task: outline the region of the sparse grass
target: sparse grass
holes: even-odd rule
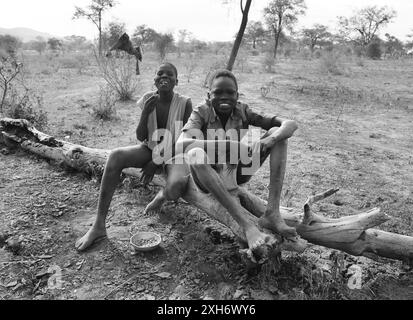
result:
[[[364,67],[365,66],[365,62],[363,58],[361,57],[356,57],[356,65],[360,67]]]
[[[87,125],[83,124],[77,124],[77,123],[73,125],[74,130],[75,129],[82,130],[88,130],[88,129]]]
[[[108,121],[112,120],[117,119],[116,110],[116,100],[117,102],[116,94],[110,86],[101,86],[97,103],[97,105],[92,108],[92,113],[93,117],[99,120]]]
[[[188,53],[184,58],[184,63],[183,61],[185,76],[188,83],[190,82],[193,74],[197,67],[199,66],[201,57],[197,55],[194,53]]]
[[[12,118],[19,119],[25,119],[31,122],[37,129],[42,130],[47,129],[48,120],[48,116],[47,112],[43,108],[43,97],[28,89],[24,87],[24,89],[20,91],[13,89],[5,107],[5,115]]]
[[[339,53],[332,51],[330,52],[328,51],[323,53],[319,60],[319,64],[320,68],[321,71],[327,73],[337,76],[338,75],[343,75],[345,72],[343,68],[343,66],[341,62],[341,58]]]
[[[82,74],[86,67],[90,66],[90,60],[88,56],[84,54],[75,54],[68,56],[64,56],[57,58],[58,63],[61,67],[65,68],[76,69],[78,73],[78,74]]]

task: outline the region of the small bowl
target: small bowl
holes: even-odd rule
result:
[[[135,234],[129,239],[131,244],[135,250],[136,251],[151,251],[155,249],[160,245],[162,241],[162,237],[158,234],[153,232],[139,232]]]

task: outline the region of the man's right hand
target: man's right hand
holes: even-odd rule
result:
[[[157,93],[155,93],[146,100],[145,103],[144,107],[142,112],[147,114],[148,115],[152,112],[153,112],[157,104],[157,103],[159,96]]]

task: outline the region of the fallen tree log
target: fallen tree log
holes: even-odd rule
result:
[[[391,218],[376,208],[361,214],[343,217],[338,219],[331,219],[313,213],[310,205],[335,193],[339,189],[332,189],[326,192],[309,198],[304,206],[304,210],[292,208],[281,207],[282,215],[288,225],[295,227],[300,237],[292,241],[287,241],[272,233],[268,230],[263,230],[272,236],[271,244],[278,250],[290,250],[301,252],[306,249],[306,241],[311,243],[343,251],[352,255],[369,257],[378,256],[405,261],[413,263],[413,237],[391,233],[371,228],[381,224]],[[95,175],[101,175],[110,150],[89,148],[57,139],[37,130],[27,120],[4,118],[0,120],[0,142],[10,146],[18,147],[45,158],[56,160],[57,162],[80,171]],[[183,198],[189,203],[202,210],[214,219],[226,226],[239,238],[245,241],[244,234],[239,226],[219,203],[211,196],[200,191],[191,178],[187,192]],[[240,187],[231,194],[251,213],[246,217],[257,225],[258,218],[265,212],[266,202],[244,188]],[[140,177],[140,171],[134,168],[124,169],[124,174]],[[165,183],[161,178],[155,177],[154,183],[161,186]]]

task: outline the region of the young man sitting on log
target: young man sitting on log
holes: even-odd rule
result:
[[[262,247],[266,245],[269,239],[268,235],[262,232],[243,214],[246,210],[231,196],[230,191],[247,182],[266,159],[270,155],[270,179],[268,204],[265,214],[259,219],[259,226],[273,231],[286,238],[292,238],[297,235],[296,230],[286,225],[280,214],[280,199],[285,171],[287,155],[287,141],[297,129],[296,121],[284,119],[274,116],[266,116],[258,114],[252,110],[245,104],[238,101],[238,86],[237,81],[233,73],[227,70],[219,70],[212,76],[210,89],[206,103],[199,106],[193,111],[176,144],[176,149],[186,153],[187,170],[191,173],[194,180],[201,191],[211,193],[227,210],[244,231],[251,252],[259,252]],[[241,141],[242,136],[246,134],[249,124],[267,130],[266,134],[259,139],[249,147]],[[158,195],[147,208],[147,210],[157,208],[163,201],[162,195]]]
[[[97,215],[93,225],[85,235],[76,241],[75,248],[80,251],[87,249],[95,242],[107,236],[106,229],[106,218],[115,189],[119,181],[122,170],[129,167],[142,168],[142,179],[144,184],[150,183],[155,173],[164,168],[167,174],[167,182],[163,194],[167,200],[174,200],[179,198],[187,184],[187,169],[181,165],[163,164],[155,160],[160,158],[159,153],[172,154],[176,136],[180,133],[181,128],[187,121],[192,111],[192,104],[189,98],[174,92],[174,88],[178,83],[178,75],[176,67],[170,63],[162,63],[157,70],[154,80],[157,91],[146,93],[137,103],[142,109],[140,121],[136,131],[137,139],[142,142],[137,145],[115,149],[110,154],[106,163],[101,183]],[[162,146],[163,150],[159,150],[161,143],[156,136],[161,129],[169,133],[170,139],[163,140]]]

